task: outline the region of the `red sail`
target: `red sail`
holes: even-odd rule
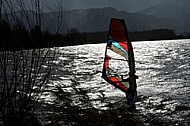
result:
[[[125,79],[122,78],[128,78],[130,72],[130,75],[135,74],[134,72],[135,72],[133,51],[131,43],[128,38],[128,35],[126,26],[124,20],[122,19],[111,18],[110,23],[109,31],[108,36],[106,49],[105,54],[103,70],[102,77],[108,82],[117,88],[125,92],[129,89],[129,83],[123,80]],[[135,80],[135,84],[136,86],[136,82]]]

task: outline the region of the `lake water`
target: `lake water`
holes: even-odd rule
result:
[[[132,42],[134,50],[134,54],[136,62],[136,75],[140,76],[137,82],[137,88],[139,100],[136,104],[136,108],[137,110],[136,115],[145,119],[147,117],[155,116],[164,120],[173,120],[174,124],[179,125],[186,125],[190,124],[190,56],[190,39],[185,39],[183,40],[170,40],[150,41],[146,41]],[[59,54],[58,60],[55,61],[55,67],[52,72],[54,77],[48,87],[53,90],[56,85],[69,85],[73,82],[70,80],[74,80],[79,83],[78,88],[85,88],[91,90],[88,94],[93,101],[94,107],[99,107],[104,106],[104,102],[96,100],[102,95],[105,99],[105,103],[109,102],[113,102],[121,99],[125,100],[125,94],[108,83],[101,78],[101,74],[103,63],[104,53],[106,44],[90,44],[86,45],[72,46],[64,47],[60,47],[59,50],[60,56]],[[43,99],[51,103],[54,97],[50,94],[44,94]]]

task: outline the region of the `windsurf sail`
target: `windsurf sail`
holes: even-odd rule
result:
[[[136,91],[136,83],[135,68],[134,55],[132,46],[131,41],[130,41],[128,36],[128,32],[124,19],[111,18],[110,23],[108,35],[106,48],[105,53],[103,69],[102,73],[102,77],[108,82],[117,88],[124,92],[126,92],[130,89],[134,91]],[[130,78],[130,84],[129,81],[128,81]]]

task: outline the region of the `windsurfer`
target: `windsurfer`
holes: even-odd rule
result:
[[[103,67],[102,76],[105,80],[111,84],[125,93],[126,93],[127,103],[130,105],[134,105],[137,99],[137,95],[136,88],[137,88],[136,81],[137,76],[135,74],[135,66],[133,50],[131,42],[128,37],[128,33],[126,25],[124,19],[111,18],[107,41],[107,43],[105,53],[104,63]],[[129,71],[129,78],[125,79],[124,80],[121,74],[125,71]],[[115,64],[122,65],[124,66],[121,71],[118,70],[122,67],[119,67],[115,66]],[[112,65],[113,69],[112,71],[111,67]]]
[[[131,107],[135,107],[135,103],[137,100],[137,93],[136,89],[137,87],[133,81],[134,79],[138,79],[138,76],[134,75],[133,76],[129,74],[129,78],[125,79],[124,80],[122,76],[122,82],[128,82],[130,86],[129,85],[129,89],[125,92],[127,101],[126,104],[127,102],[127,106],[128,108]]]

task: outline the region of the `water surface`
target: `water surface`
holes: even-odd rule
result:
[[[132,43],[134,50],[134,54],[136,62],[136,74],[140,77],[137,81],[138,88],[137,88],[139,99],[140,100],[136,103],[137,109],[136,115],[145,119],[148,115],[150,117],[153,115],[160,118],[164,120],[173,120],[175,124],[188,125],[190,122],[190,83],[189,79],[190,75],[190,40],[186,39],[187,40],[172,40],[150,41],[141,41]],[[101,78],[101,73],[103,64],[104,52],[107,44],[89,44],[87,45],[72,46],[64,47],[60,47],[59,50],[60,55],[57,61],[55,61],[55,67],[52,72],[54,77],[48,87],[53,90],[56,85],[69,85],[73,82],[70,80],[74,80],[79,83],[78,88],[84,88],[89,89],[88,94],[92,100],[95,107],[100,108],[98,107],[104,106],[104,102],[113,102],[121,99],[125,100],[125,94],[108,83]],[[45,94],[43,98],[48,102],[51,102],[54,97],[49,94]],[[97,100],[100,96],[105,98],[105,101],[103,102]]]

